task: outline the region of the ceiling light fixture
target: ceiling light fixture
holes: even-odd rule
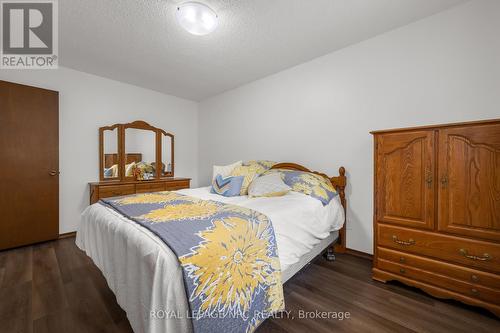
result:
[[[178,23],[186,30],[192,34],[197,35],[206,35],[212,32],[217,28],[218,22],[217,14],[209,7],[199,2],[186,2],[177,7],[176,16]]]

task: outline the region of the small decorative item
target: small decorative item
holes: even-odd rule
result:
[[[156,173],[156,164],[157,163],[153,162],[151,164],[152,170],[150,170],[154,173]],[[161,175],[164,175],[165,173],[165,165],[163,162],[161,165]]]
[[[133,169],[133,175],[135,176],[136,180],[143,180],[144,178],[144,173],[142,169],[137,167]]]
[[[153,173],[145,172],[143,175],[143,180],[152,180],[154,178],[154,174]]]
[[[152,165],[144,162],[140,162],[138,163],[137,163],[133,170],[134,177],[138,180],[150,180],[154,179],[155,171],[155,170]]]

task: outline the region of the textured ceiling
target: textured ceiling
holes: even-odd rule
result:
[[[178,26],[175,17],[176,5],[186,1],[169,0],[59,0],[60,65],[166,93],[198,101],[363,40],[438,12],[465,0],[200,0],[219,13],[219,26],[215,32],[206,36],[191,35]]]

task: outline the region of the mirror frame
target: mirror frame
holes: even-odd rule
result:
[[[115,125],[107,126],[99,128],[99,177],[100,181],[114,181],[122,179],[120,171],[121,152],[120,151],[121,137],[120,124],[113,124]],[[113,131],[117,128],[117,144],[118,166],[118,177],[109,178],[105,178],[104,175],[105,160],[104,155],[104,131]]]
[[[143,121],[139,120],[130,123],[120,124],[116,124],[99,128],[99,175],[100,181],[136,181],[131,177],[125,177],[125,171],[126,153],[125,148],[126,134],[126,129],[129,128],[154,131],[155,135],[155,151],[156,155],[155,162],[156,166],[162,166],[162,134],[171,138],[171,171],[161,176],[161,167],[156,167],[156,172],[154,180],[165,178],[174,177],[174,135],[165,131],[164,130],[150,125]],[[118,157],[119,163],[118,168],[119,178],[104,178],[104,131],[109,130],[113,130],[118,127]]]
[[[171,166],[171,170],[170,172],[166,172],[164,176],[162,177],[173,177],[174,175],[174,135],[168,132],[164,131],[160,133],[159,143],[160,141],[160,164],[157,165],[162,165],[163,161],[163,157],[162,155],[163,151],[162,148],[163,139],[161,135],[162,134],[168,137],[170,137],[171,141],[171,155],[170,160]],[[165,168],[169,167],[165,164]],[[161,168],[159,168],[160,170],[160,175],[161,173]]]

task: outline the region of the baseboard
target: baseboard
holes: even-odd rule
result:
[[[370,260],[373,260],[373,256],[374,255],[370,254],[356,250],[348,248],[347,248],[345,252],[347,254],[348,254],[362,258]]]
[[[75,237],[76,235],[76,231],[74,231],[72,232],[64,233],[59,235],[58,239],[62,239],[66,238]]]

